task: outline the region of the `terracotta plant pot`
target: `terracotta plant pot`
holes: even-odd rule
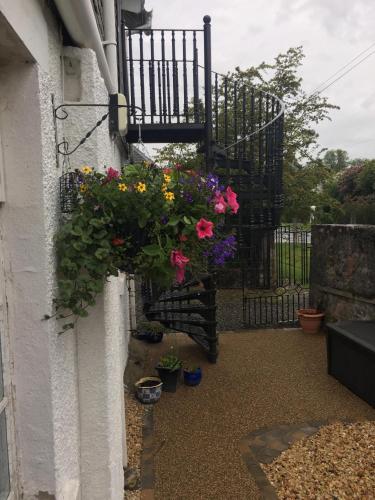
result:
[[[324,316],[324,313],[320,313],[317,309],[301,309],[297,311],[300,325],[304,333],[314,334],[319,332],[322,320]]]

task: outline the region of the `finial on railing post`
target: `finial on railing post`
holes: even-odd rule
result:
[[[211,16],[205,15],[203,19],[204,23],[204,60],[205,82],[205,143],[206,165],[207,171],[211,168],[213,163],[212,152],[212,72],[211,49]]]

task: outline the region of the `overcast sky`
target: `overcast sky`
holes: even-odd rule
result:
[[[375,42],[375,0],[146,0],[146,10],[153,9],[153,28],[187,28],[200,27],[205,13],[212,17],[212,47],[213,69],[219,72],[225,72],[239,66],[243,68],[272,60],[278,53],[286,51],[289,47],[303,45],[306,57],[301,74],[304,80],[304,88],[308,93],[329,77],[337,70]],[[321,147],[346,149],[352,157],[375,157],[375,54],[324,92],[331,102],[340,106],[340,110],[331,112],[332,122],[328,121],[319,127]],[[375,50],[374,46],[368,53]]]

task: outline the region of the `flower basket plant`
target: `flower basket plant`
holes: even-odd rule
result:
[[[155,282],[162,288],[167,288],[174,283],[183,283],[186,271],[193,279],[207,272],[209,264],[222,265],[236,253],[236,235],[223,232],[225,216],[237,213],[239,207],[236,194],[230,186],[220,186],[219,179],[213,174],[204,175],[184,168],[180,165],[163,169],[156,165],[144,163],[125,166],[120,172],[112,168],[107,169],[105,173],[98,172],[87,166],[76,172],[78,189],[77,201],[69,218],[60,227],[56,235],[58,295],[55,300],[58,318],[88,316],[87,308],[95,303],[96,295],[102,291],[106,278],[122,271],[131,271]],[[74,321],[64,324],[64,330],[74,326]]]

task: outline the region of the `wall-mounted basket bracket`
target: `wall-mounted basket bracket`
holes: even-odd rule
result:
[[[110,132],[125,135],[127,127],[126,114],[120,112],[120,110],[125,108],[127,109],[131,108],[132,114],[136,115],[135,110],[139,110],[143,116],[143,111],[140,107],[127,105],[124,96],[121,94],[114,94],[110,96],[109,103],[105,104],[87,103],[65,103],[58,106],[54,109],[54,115],[57,120],[64,120],[68,118],[69,114],[65,109],[69,107],[104,107],[108,109],[108,112],[104,114],[79,142],[73,149],[69,150],[69,144],[65,139],[57,144],[57,152],[64,156],[69,156],[77,150],[108,117],[110,122]]]

